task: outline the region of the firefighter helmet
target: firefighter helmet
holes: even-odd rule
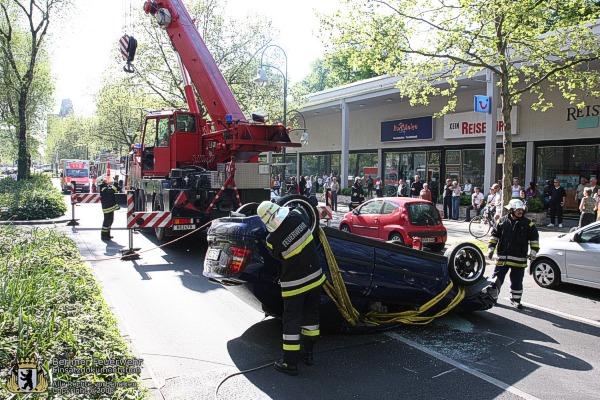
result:
[[[280,206],[275,203],[268,201],[264,201],[257,207],[257,214],[266,226],[266,227],[269,232],[273,232],[278,228],[289,213],[289,208]]]
[[[510,211],[512,210],[513,211],[519,209],[524,209],[524,204],[521,200],[517,199],[513,199],[509,201],[508,205],[505,206],[506,209]]]

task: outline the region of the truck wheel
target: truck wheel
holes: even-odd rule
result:
[[[257,210],[259,203],[255,202],[251,202],[243,205],[239,207],[236,211],[238,213],[243,214],[247,216],[250,216],[257,215]]]
[[[163,196],[159,194],[160,195],[157,195],[154,201],[153,211],[164,211],[164,207]],[[154,228],[156,237],[159,242],[164,241],[166,237],[166,228],[162,227],[163,228]]]
[[[280,198],[277,202],[278,205],[288,207],[293,209],[297,207],[301,207],[306,212],[309,217],[310,221],[310,228],[312,233],[315,234],[318,226],[319,226],[319,217],[315,207],[309,200],[310,199],[306,197],[301,195],[296,194],[292,194]]]
[[[460,243],[454,245],[447,249],[444,255],[448,260],[449,275],[451,279],[455,284],[465,286],[473,285],[483,278],[485,270],[485,258],[482,252],[476,245],[469,243]]]

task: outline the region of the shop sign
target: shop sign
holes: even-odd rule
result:
[[[428,116],[424,117],[381,122],[381,141],[384,142],[402,141],[425,140],[433,140],[432,117]]]
[[[449,139],[473,137],[485,137],[486,125],[486,115],[482,113],[472,112],[449,114],[444,116],[444,138]],[[518,106],[514,106],[511,113],[512,133],[515,136],[518,132],[517,118],[518,112]],[[500,107],[497,110],[497,135],[504,135],[504,122]]]

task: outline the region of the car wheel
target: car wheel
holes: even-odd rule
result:
[[[257,215],[257,209],[259,205],[259,203],[255,202],[251,202],[243,205],[239,207],[236,211],[236,213],[238,213],[242,214],[246,216],[250,216]]]
[[[394,242],[396,243],[394,244],[405,245],[404,239],[402,235],[401,234],[397,232],[392,232],[389,237],[389,241]]]
[[[483,278],[485,270],[485,258],[482,252],[476,245],[469,243],[461,243],[454,245],[447,249],[444,255],[448,260],[449,275],[453,282],[458,285],[467,286],[473,285]]]
[[[551,289],[557,287],[561,282],[561,276],[560,271],[558,267],[554,261],[547,259],[538,259],[533,263],[532,267],[532,272],[534,280],[536,284],[543,288]]]
[[[163,195],[157,195],[154,201],[153,211],[164,211]],[[164,241],[166,237],[165,230],[167,228],[161,227],[163,228],[154,228],[156,237],[159,242]]]
[[[278,205],[288,207],[292,209],[297,207],[301,207],[306,212],[309,217],[310,221],[310,227],[312,234],[316,233],[317,228],[319,225],[319,217],[315,207],[309,200],[310,199],[306,197],[301,195],[288,195],[280,198],[277,202]]]
[[[340,232],[341,231],[348,233],[352,233],[350,228],[347,224],[343,224],[340,228]]]
[[[445,243],[438,243],[440,244],[436,244],[427,246],[431,251],[438,252],[443,250],[445,246]]]

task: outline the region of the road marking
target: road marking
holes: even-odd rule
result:
[[[529,308],[535,309],[568,319],[587,324],[595,326],[600,328],[600,322],[593,320],[569,314],[559,311],[547,308],[541,306],[522,302],[523,305]]]
[[[494,378],[467,366],[457,361],[451,359],[437,352],[419,344],[393,332],[386,332],[385,335],[402,342],[437,359],[447,363],[461,370],[500,388],[524,399],[529,400],[540,400],[539,398],[522,391],[511,385]]]

